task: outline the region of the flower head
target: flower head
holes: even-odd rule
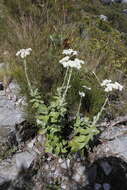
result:
[[[108,19],[108,17],[104,15],[100,15],[99,18],[104,21],[107,21]]]
[[[65,57],[58,62],[63,65],[64,68],[70,67],[71,68],[75,68],[79,70],[81,68],[81,64],[84,64],[84,61],[81,60],[76,58],[73,60],[71,60],[69,56],[67,56]]]
[[[26,48],[28,49],[20,49],[16,54],[16,56],[20,56],[23,60],[26,56],[30,55],[30,54],[32,50],[31,48]]]
[[[101,86],[105,86],[111,83],[113,81],[106,79],[102,81],[104,82],[101,83]]]
[[[77,51],[75,51],[72,49],[67,49],[62,51],[64,52],[61,54],[63,54],[67,55],[58,62],[63,65],[64,68],[70,67],[71,68],[75,68],[79,70],[81,67],[81,65],[85,63],[84,61],[77,58],[76,57],[77,53],[78,55]]]
[[[123,90],[123,86],[117,82],[115,82],[114,85],[115,85],[115,89],[118,89],[116,90],[122,91]]]
[[[105,79],[101,84],[101,86],[104,86],[105,87],[104,91],[107,92],[111,92],[113,89],[121,91],[123,90],[123,86],[117,82],[114,83],[110,80]]]
[[[79,93],[80,97],[85,97],[85,93],[84,92],[80,92],[79,90]]]

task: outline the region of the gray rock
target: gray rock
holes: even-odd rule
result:
[[[94,190],[100,190],[102,187],[102,185],[97,183],[94,185]]]
[[[16,106],[14,101],[10,100],[5,96],[3,95],[5,94],[0,93],[0,142],[2,142],[6,141],[8,136],[10,132],[14,131],[14,128],[16,124],[19,124],[25,120],[25,113],[21,107]],[[13,87],[14,89],[14,84],[13,83]],[[17,89],[17,85],[15,88],[16,89]]]
[[[104,183],[103,186],[104,190],[110,190],[111,188],[110,184],[106,183]]]
[[[120,3],[123,1],[121,0],[113,0],[113,2]]]
[[[1,178],[0,182],[2,183],[6,181],[15,179],[15,177],[16,177],[18,173],[15,162],[15,158],[11,158],[13,159],[8,159],[1,162],[0,163],[0,180]]]
[[[122,3],[127,3],[127,0],[122,0]]]
[[[36,157],[36,153],[33,151],[29,151],[29,150],[24,152],[18,153],[17,153],[12,157],[8,159],[4,160],[0,162],[0,184],[4,183],[3,182],[16,179],[16,177],[17,177],[20,170],[20,169],[24,168],[28,169],[31,165],[33,161],[34,161]]]
[[[19,170],[23,167],[24,168],[28,169],[33,161],[36,157],[36,153],[33,151],[29,152],[31,151],[27,152],[29,151],[24,151],[26,152],[17,153],[16,156],[16,165]]]
[[[103,143],[94,148],[93,153],[90,154],[91,161],[97,160],[97,159],[105,157],[113,156],[123,159],[126,163],[127,161],[127,153],[126,149],[127,141],[127,137],[126,135],[122,135],[124,136],[117,137],[114,139]]]
[[[61,157],[58,161],[60,165],[60,167],[65,169],[69,168],[70,164],[70,160],[69,159],[65,160],[62,160]]]
[[[100,0],[105,4],[110,4],[112,1],[113,0]]]
[[[113,2],[118,3],[126,3],[127,1],[127,0],[100,0],[105,4],[109,4]]]
[[[127,14],[127,9],[125,9],[124,8],[123,13]]]
[[[100,164],[106,175],[109,175],[111,173],[112,169],[112,168],[108,162],[104,161],[103,160]]]
[[[121,136],[127,133],[127,127],[123,125],[118,126],[120,127],[116,126],[110,127],[111,126],[108,127],[101,133],[100,138],[102,141],[105,140],[103,141],[107,140],[111,140],[119,136]]]

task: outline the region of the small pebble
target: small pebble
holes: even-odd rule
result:
[[[94,190],[100,190],[102,186],[101,184],[96,183],[94,186]]]
[[[104,190],[110,190],[111,188],[110,184],[106,183],[104,183],[103,186]]]

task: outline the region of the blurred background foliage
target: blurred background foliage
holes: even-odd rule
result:
[[[79,99],[78,91],[84,90],[81,86],[86,85],[93,89],[90,91],[85,90],[86,95],[83,101],[82,110],[84,114],[92,116],[98,112],[104,101],[105,95],[98,82],[92,72],[96,73],[101,81],[106,78],[116,80],[125,86],[126,85],[127,73],[127,15],[122,11],[127,8],[127,4],[113,3],[109,5],[105,5],[99,0],[28,0],[1,0],[0,5],[0,62],[4,62],[9,64],[11,72],[20,85],[22,90],[22,93],[26,95],[28,94],[27,86],[21,60],[15,56],[17,51],[22,48],[32,48],[32,53],[30,57],[28,57],[28,65],[29,75],[32,85],[39,88],[42,93],[44,100],[48,103],[51,96],[55,93],[56,87],[61,85],[65,71],[59,63],[59,60],[62,58],[61,53],[63,49],[72,48],[79,51],[80,58],[84,60],[86,63],[79,72],[75,71],[73,73],[71,89],[68,96],[70,112],[72,111],[76,111]],[[119,98],[121,104],[117,104],[116,100],[113,106],[109,108],[108,113],[112,112],[112,117],[123,114],[127,108],[126,96],[126,88]],[[102,14],[108,17],[108,21],[103,21],[98,17]]]

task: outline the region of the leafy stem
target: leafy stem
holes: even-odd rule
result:
[[[76,113],[77,117],[79,116],[81,105],[82,101],[82,97],[81,96],[80,100],[77,113],[77,115]]]
[[[67,66],[66,72],[64,78],[64,79],[62,86],[62,90],[64,86],[68,75],[69,69]]]

